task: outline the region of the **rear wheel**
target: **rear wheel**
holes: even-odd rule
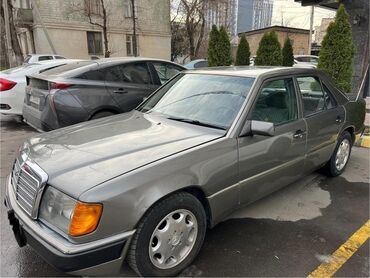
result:
[[[142,276],[175,276],[185,269],[194,259],[198,253],[203,243],[206,230],[206,215],[203,207],[200,201],[195,197],[188,193],[177,193],[164,199],[152,207],[146,214],[139,224],[131,244],[127,258],[128,262],[132,269]]]
[[[115,115],[115,113],[108,111],[101,111],[103,112],[98,112],[93,115],[90,119],[91,120],[93,120],[101,118],[110,116]]]
[[[328,162],[323,168],[325,174],[326,174],[333,177],[342,174],[349,160],[351,152],[352,144],[352,137],[350,133],[346,131],[344,131],[339,138],[338,141],[337,145],[330,160]]]

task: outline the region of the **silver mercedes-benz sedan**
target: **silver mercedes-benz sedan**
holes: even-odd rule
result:
[[[10,222],[19,245],[29,244],[47,261],[62,271],[78,275],[108,275],[120,270],[125,260],[140,276],[175,276],[191,264],[201,248],[207,228],[211,228],[232,212],[257,200],[299,179],[314,170],[321,169],[329,175],[336,176],[343,172],[349,159],[355,136],[363,131],[365,108],[364,101],[351,102],[336,88],[326,75],[316,69],[280,68],[230,68],[208,69],[180,73],[154,93],[135,110],[128,113],[87,122],[36,136],[26,141],[20,149],[11,174],[7,180],[5,201]]]

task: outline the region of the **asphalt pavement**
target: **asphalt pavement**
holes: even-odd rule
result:
[[[321,264],[329,261],[333,258],[332,254],[354,233],[369,220],[369,149],[355,147],[351,159],[343,176],[330,178],[314,173],[299,181],[235,213],[226,220],[207,232],[205,243],[199,255],[192,265],[182,273],[182,276],[198,276],[301,277],[307,276]],[[28,246],[22,248],[18,247],[8,223],[5,206],[1,205],[1,277],[9,277],[22,276],[27,277],[68,276],[52,268]],[[1,199],[3,199],[5,177],[9,174],[18,148],[21,143],[36,132],[15,117],[0,115],[1,132],[0,139],[1,159],[0,163]],[[369,277],[369,239],[340,268],[334,276],[340,277]],[[125,264],[122,269],[121,276],[136,276]]]

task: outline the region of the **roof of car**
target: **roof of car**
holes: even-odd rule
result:
[[[185,71],[188,73],[206,74],[225,75],[233,76],[250,77],[255,77],[266,74],[270,74],[279,73],[279,75],[308,73],[319,72],[315,69],[307,68],[282,67],[272,67],[250,66],[231,66],[229,67],[222,67],[204,68]]]
[[[152,61],[165,62],[175,64],[181,67],[183,67],[182,66],[170,61],[163,59],[154,58],[138,57],[115,57],[113,58],[104,58],[93,60],[95,62],[100,65],[102,65],[108,63],[112,63],[117,62],[117,63],[122,62],[126,62],[145,61]]]

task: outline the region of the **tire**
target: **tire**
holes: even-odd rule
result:
[[[182,272],[186,267],[190,265],[197,255],[203,243],[206,231],[207,221],[205,211],[200,201],[192,195],[184,192],[180,192],[172,195],[160,201],[148,210],[138,225],[135,233],[128,251],[127,261],[131,268],[139,275],[144,277],[165,276],[175,276]],[[160,252],[161,248],[170,247],[170,251],[166,251]],[[152,251],[157,248],[158,250]]]
[[[322,169],[324,174],[333,177],[337,176],[343,173],[348,162],[350,157],[353,141],[352,142],[352,137],[350,133],[346,131],[344,131],[339,138],[336,146],[332,155],[330,159],[327,163]],[[343,163],[338,163],[337,158],[340,160],[338,161],[344,160],[341,162]],[[344,152],[345,148],[346,149],[348,150]],[[339,155],[339,158],[337,156]]]
[[[98,112],[93,115],[90,119],[91,120],[99,119],[101,118],[110,116],[115,115],[115,113],[108,111],[101,111],[103,112]]]

